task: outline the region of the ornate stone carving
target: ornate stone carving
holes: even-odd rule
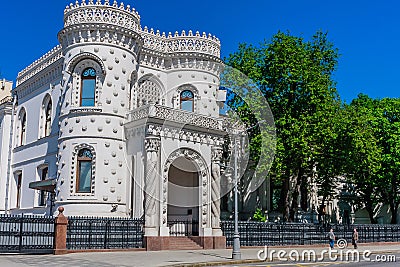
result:
[[[212,148],[212,163],[211,167],[212,171],[211,172],[212,176],[211,189],[211,212],[212,228],[216,229],[220,229],[220,213],[221,183],[221,172],[219,163],[222,157],[222,148],[218,146]]]
[[[58,60],[62,58],[63,58],[61,46],[59,44],[40,58],[27,67],[25,69],[18,73],[17,80],[17,86],[21,84],[41,71],[54,63]]]
[[[122,2],[118,8],[117,1],[114,1],[114,5],[110,6],[107,0],[103,5],[100,0],[95,4],[90,2],[87,4],[83,2],[80,4],[71,4],[65,8],[64,13],[64,27],[85,23],[100,23],[113,24],[117,26],[122,27],[133,30],[138,30],[140,27],[140,17],[138,13],[128,5],[125,7]]]
[[[151,137],[146,137],[145,142],[145,148],[147,152],[158,152],[160,148],[161,144],[161,142],[159,138],[158,137],[150,136]]]
[[[218,162],[218,163],[220,162],[222,157],[223,151],[222,147],[218,146],[214,146],[212,149],[212,161],[214,162]]]
[[[191,112],[188,112],[167,107],[158,105],[148,105],[138,109],[136,109],[130,113],[130,120],[133,121],[139,120],[148,117],[152,117],[182,124],[182,126],[188,124],[209,129],[222,130],[222,122],[219,118],[210,117],[195,113]]]
[[[158,217],[158,194],[160,185],[158,177],[159,173],[159,157],[160,139],[157,137],[151,136],[146,138],[145,142],[146,154],[145,179],[145,226],[149,228],[154,228],[159,226]]]
[[[81,108],[72,108],[70,109],[70,113],[101,113],[102,111],[102,109],[100,108],[83,108],[79,107]]]
[[[160,103],[161,95],[161,89],[159,85],[150,79],[146,79],[139,81],[138,85],[137,94],[137,100],[136,107],[140,107],[149,103],[159,104]]]
[[[220,43],[219,39],[214,36],[210,34],[203,33],[201,36],[198,31],[193,35],[193,31],[189,31],[187,35],[184,30],[180,35],[177,31],[173,36],[170,32],[167,37],[165,33],[160,34],[158,30],[155,33],[153,29],[149,31],[147,27],[145,27],[141,34],[144,40],[144,48],[151,50],[160,52],[165,53],[175,53],[180,52],[199,53],[206,54],[214,56],[218,58],[220,57]]]
[[[66,68],[66,71],[71,72],[73,72],[74,68],[78,62],[83,60],[86,59],[90,59],[94,61],[98,64],[99,64],[103,75],[105,76],[106,74],[106,69],[104,65],[104,62],[97,56],[91,53],[86,52],[84,53],[79,54],[69,61],[69,62]]]

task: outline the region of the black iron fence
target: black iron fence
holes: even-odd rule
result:
[[[268,223],[245,221],[239,221],[238,225],[240,237],[240,242],[242,246],[260,246],[305,245],[309,245],[327,243],[327,234],[330,228],[333,228],[337,240],[343,238],[350,242],[352,237],[353,229],[357,228],[359,235],[359,243],[374,242],[400,242],[400,225],[334,225],[326,226],[311,224],[287,223],[278,224],[274,223]],[[227,246],[233,246],[234,221],[222,221],[221,226],[223,233],[226,238]]]
[[[74,250],[99,249],[118,249],[143,248],[144,226],[144,220],[140,219],[120,218],[92,217],[68,217],[67,238],[67,249]]]
[[[170,236],[198,236],[199,234],[199,230],[198,225],[200,224],[196,221],[186,220],[169,220],[168,223],[170,234]]]
[[[22,215],[18,216],[12,215],[0,215],[0,253],[52,253],[54,246],[54,225],[55,221],[53,217],[33,216]]]

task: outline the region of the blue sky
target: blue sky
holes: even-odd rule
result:
[[[294,35],[301,36],[307,39],[318,30],[327,31],[329,38],[339,50],[341,56],[335,76],[339,93],[342,99],[349,103],[360,92],[375,98],[392,97],[399,97],[400,85],[398,79],[400,72],[400,1],[392,0],[373,1],[346,0],[327,1],[315,0],[283,0],[279,1],[261,0],[246,1],[224,0],[179,1],[175,0],[125,0],[124,4],[129,4],[138,10],[142,18],[141,25],[167,32],[190,30],[211,33],[217,36],[222,41],[222,57],[227,56],[235,51],[241,42],[256,44],[269,39],[279,31],[289,31]],[[42,0],[40,1],[2,1],[0,20],[1,29],[0,56],[0,70],[4,78],[15,81],[18,72],[58,44],[57,33],[63,26],[63,9],[72,1],[64,0]]]

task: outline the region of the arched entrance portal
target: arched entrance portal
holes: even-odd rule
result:
[[[200,204],[200,194],[199,179],[200,179],[198,167],[196,163],[184,157],[179,157],[171,163],[168,173],[168,196],[167,217],[170,235],[175,236],[197,236],[199,233],[199,224],[200,212],[199,208]]]

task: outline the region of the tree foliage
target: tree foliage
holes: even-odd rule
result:
[[[299,207],[307,211],[310,183],[318,183],[319,213],[323,213],[325,202],[339,196],[337,185],[346,182],[348,190],[352,191],[354,205],[367,210],[372,223],[376,223],[375,208],[378,203],[388,204],[392,215],[391,223],[397,223],[397,215],[400,203],[400,99],[372,99],[365,95],[361,94],[349,104],[342,103],[337,93],[332,76],[338,63],[339,52],[328,39],[326,33],[319,31],[308,41],[288,33],[279,32],[269,41],[265,41],[258,46],[241,44],[238,50],[225,59],[226,63],[248,75],[262,91],[273,113],[276,127],[276,153],[270,174],[275,185],[281,186],[279,207],[285,221],[292,221]],[[240,118],[246,122],[254,120],[248,108],[251,104],[241,102],[232,97]],[[258,147],[260,143],[255,132],[251,145],[255,156],[259,153]],[[261,108],[263,103],[257,103]]]
[[[306,195],[308,189],[307,184],[309,175],[322,152],[320,141],[330,135],[330,117],[334,114],[337,107],[338,95],[334,87],[334,83],[331,76],[337,64],[338,52],[328,40],[326,33],[318,32],[312,37],[310,41],[306,41],[302,38],[293,36],[288,33],[278,32],[272,39],[270,43],[264,42],[257,47],[250,45],[240,45],[239,50],[226,59],[227,64],[243,72],[256,82],[264,94],[273,113],[276,126],[277,138],[276,158],[273,167],[273,173],[277,179],[282,181],[281,208],[285,220],[293,220],[299,204],[305,205],[307,203],[296,203],[300,194]],[[289,186],[292,178],[296,182],[292,191]]]

